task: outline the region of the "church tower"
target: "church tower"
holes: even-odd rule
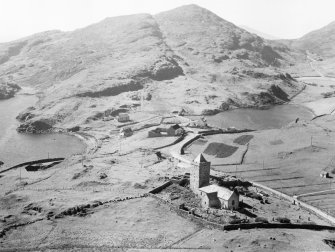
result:
[[[190,187],[193,192],[198,193],[198,189],[202,187],[207,186],[209,185],[210,167],[210,162],[207,161],[202,154],[199,154],[194,160],[191,167],[190,174]]]

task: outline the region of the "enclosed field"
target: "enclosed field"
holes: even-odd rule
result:
[[[301,121],[297,123],[293,123],[282,129],[278,129],[253,132],[254,137],[250,141],[248,145],[248,149],[241,165],[212,165],[212,169],[241,177],[251,181],[260,183],[292,196],[297,195],[297,196],[309,193],[318,193],[313,196],[303,197],[301,199],[326,211],[330,212],[334,215],[335,206],[335,182],[332,165],[334,157],[335,139],[335,134],[333,131],[333,116],[327,116],[316,119],[312,122],[307,122]],[[221,135],[222,142],[227,143],[232,139],[232,135]],[[329,171],[330,178],[319,177],[323,171]],[[326,190],[334,190],[329,193],[317,194]],[[243,134],[235,134],[235,138]]]

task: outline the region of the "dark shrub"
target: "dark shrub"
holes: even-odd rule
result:
[[[255,220],[255,222],[264,223],[269,223],[269,222],[266,218],[262,217],[256,217]]]
[[[77,132],[81,129],[80,128],[79,126],[74,126],[76,127],[69,128],[68,131],[71,132]]]
[[[316,225],[316,223],[311,221],[306,221],[308,222],[303,222],[300,224],[307,225]]]
[[[276,220],[277,221],[281,223],[290,223],[290,219],[289,219],[285,217],[277,217]]]
[[[259,200],[262,200],[262,196],[261,196],[258,194],[254,192],[249,192],[245,194],[247,195],[245,196]]]
[[[230,221],[229,219],[229,224],[240,224],[242,221],[242,219],[231,219]]]

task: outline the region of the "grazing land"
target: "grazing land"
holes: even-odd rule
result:
[[[335,235],[330,218],[322,218],[299,205],[295,200],[305,202],[335,217],[335,81],[330,76],[335,60],[326,56],[323,42],[312,55],[308,36],[296,41],[269,41],[248,32],[196,5],[189,5],[155,15],[145,14],[108,18],[99,23],[70,32],[50,31],[0,45],[0,99],[12,97],[23,86],[34,87],[39,101],[16,116],[19,132],[33,134],[60,132],[74,135],[86,143],[86,150],[67,158],[60,163],[31,171],[22,166],[0,173],[0,251],[96,251],[152,249],[165,250],[271,251],[328,250],[334,245]],[[200,152],[211,164],[211,183],[215,182],[240,196],[240,208],[235,210],[205,208],[200,204],[201,198],[189,190],[190,170]],[[259,224],[260,220],[272,223],[284,222],[293,229],[264,227],[248,230],[242,224]],[[155,196],[151,191],[185,176],[184,184],[170,185]],[[262,189],[253,182],[272,188],[277,192]],[[234,225],[235,230],[224,230],[221,225]],[[191,215],[195,211],[206,218],[196,219]],[[258,115],[256,121],[248,114],[251,110]],[[318,231],[306,229],[321,226],[325,229]],[[183,207],[188,210],[182,214],[178,211]],[[165,134],[155,135],[157,128]],[[231,120],[227,120],[224,113],[229,113]],[[234,122],[244,126],[238,129]],[[335,41],[326,44],[333,47]],[[216,128],[210,122],[217,122]]]
[[[331,203],[335,200],[334,195],[335,188],[333,174],[332,176],[334,154],[333,153],[335,136],[333,132],[334,129],[331,123],[333,120],[333,115],[317,118],[311,122],[303,122],[293,123],[281,129],[268,130],[257,132],[253,132],[254,138],[249,142],[248,149],[242,164],[237,166],[214,166],[215,170],[236,175],[245,179],[260,183],[292,196],[297,195],[297,196],[309,193],[316,193],[322,191],[329,191],[322,194],[315,194],[312,199],[325,199],[323,207],[326,211],[335,211],[335,205]],[[330,173],[330,178],[325,178],[319,177],[322,171],[326,171]],[[309,197],[305,197],[300,198],[309,203]]]

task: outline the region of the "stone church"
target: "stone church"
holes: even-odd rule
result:
[[[201,203],[204,208],[210,208],[233,209],[237,209],[239,206],[239,195],[237,191],[232,191],[227,188],[219,186],[215,184],[209,185],[210,173],[210,162],[207,161],[203,155],[204,154],[199,154],[194,160],[191,167],[190,174],[190,187],[192,191],[201,197]]]

